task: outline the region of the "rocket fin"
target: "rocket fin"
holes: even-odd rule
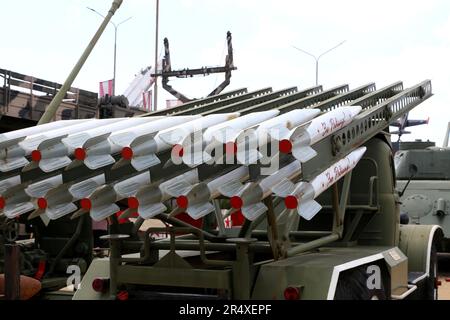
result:
[[[154,154],[150,154],[148,155],[133,157],[131,161],[131,164],[135,170],[140,171],[142,171],[149,168],[157,165],[161,163],[161,160]]]
[[[244,190],[244,186],[241,182],[237,181],[229,181],[217,189],[223,195],[227,197],[231,197],[236,195],[240,193],[240,192]]]
[[[9,206],[10,205],[6,205],[4,209],[4,213],[8,218],[13,219],[20,215],[24,214],[31,211],[35,209],[33,203],[29,202],[22,202],[22,203]]]
[[[111,133],[106,133],[101,135],[93,137],[85,141],[83,145],[83,148],[86,149],[90,148],[94,146],[107,140]]]
[[[24,157],[18,157],[16,158],[11,158],[4,160],[0,160],[0,171],[2,172],[6,172],[11,171],[15,169],[21,168],[27,165],[30,162]]]
[[[294,142],[293,148],[292,149],[292,153],[294,157],[298,160],[303,163],[308,161],[313,158],[317,155],[317,153],[314,149],[309,146],[303,145],[304,146],[298,145]]]
[[[43,159],[39,161],[39,166],[41,170],[47,173],[63,168],[71,164],[72,162],[70,158],[66,156],[62,156],[64,157],[59,157],[53,158]]]
[[[206,215],[215,210],[215,208],[210,202],[206,202],[206,203],[195,205],[189,206],[186,211],[192,218],[196,220]]]
[[[268,210],[267,206],[261,202],[260,202],[244,207],[241,210],[244,217],[251,221],[253,221]]]
[[[291,195],[295,188],[295,185],[289,180],[285,178],[284,178],[277,184],[273,187],[272,186],[272,191],[276,196],[284,198],[288,196],[289,195]]]
[[[77,210],[79,208],[73,203],[64,203],[64,204],[57,206],[53,208],[47,208],[46,213],[50,220],[55,220],[60,218]]]
[[[298,208],[298,213],[299,211],[300,216],[309,221],[310,220],[322,209],[322,207],[317,201],[313,200],[309,200],[305,201],[300,201]]]
[[[142,218],[147,219],[153,218],[153,217],[166,211],[167,207],[162,203],[157,203],[155,204],[146,205],[142,206],[139,206],[138,211],[139,214]]]
[[[95,221],[100,221],[110,216],[119,211],[120,211],[120,207],[114,203],[110,204],[108,204],[101,206],[97,207],[93,207],[90,211],[91,218]]]
[[[28,217],[27,220],[31,220],[38,217],[46,212],[45,211],[45,210],[39,208],[39,209],[34,210]]]
[[[109,154],[107,155],[96,155],[88,156],[84,161],[85,164],[89,169],[94,170],[111,164],[115,163],[115,159],[110,155]]]
[[[172,184],[167,186],[165,186],[163,191],[173,197],[177,197],[181,195],[187,194],[193,187],[193,185],[185,181],[179,180],[180,181],[176,181]]]

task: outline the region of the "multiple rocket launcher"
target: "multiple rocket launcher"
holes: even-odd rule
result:
[[[32,184],[21,183],[20,175],[14,175],[0,181],[0,210],[11,219],[28,212],[33,211],[29,218],[44,215],[50,219],[56,219],[75,212],[74,217],[89,211],[93,220],[100,221],[120,211],[117,201],[128,199],[129,210],[137,211],[142,218],[148,219],[166,211],[165,201],[174,198],[179,209],[186,211],[193,219],[198,219],[215,210],[210,201],[222,196],[229,197],[232,208],[241,210],[246,219],[254,220],[268,209],[262,201],[271,194],[284,198],[287,209],[297,209],[300,215],[309,220],[320,210],[320,205],[313,199],[354,167],[366,149],[360,147],[309,182],[304,181],[294,184],[301,173],[302,162],[310,161],[316,154],[312,145],[347,125],[362,111],[360,106],[343,106],[324,113],[317,109],[296,109],[280,115],[280,111],[275,109],[241,115],[237,112],[205,115],[168,116],[60,121],[6,133],[0,135],[0,172],[7,173],[21,168],[25,171],[38,167],[45,173],[50,173],[62,168],[72,168],[83,164],[93,170],[113,164],[112,171],[128,163],[139,173],[132,177],[107,184],[103,173],[76,183],[64,183],[61,173]],[[280,153],[291,153],[295,160],[285,164],[279,164],[278,170],[255,181],[245,183],[250,178],[248,166],[267,156],[261,153],[270,144],[278,148],[271,158],[278,158]],[[150,172],[146,170],[162,162],[157,155],[166,150],[172,150],[171,165],[184,164],[191,168],[184,173],[164,181],[153,181]],[[234,162],[231,168],[201,182],[197,168],[201,165],[223,163],[225,158]],[[119,162],[114,157],[115,153],[121,155]]]
[[[264,200],[272,194],[285,199],[286,208],[297,210],[302,217],[309,220],[320,210],[320,206],[314,199],[352,169],[363,155],[366,149],[358,147],[418,104],[431,96],[431,82],[427,80],[407,89],[399,81],[377,91],[373,83],[350,90],[344,85],[323,91],[321,86],[298,91],[295,87],[273,92],[271,87],[249,93],[243,89],[182,105],[165,113],[159,112],[145,117],[101,120],[96,119],[61,121],[6,133],[0,135],[0,213],[12,218],[31,212],[28,219],[39,216],[45,221],[72,214],[72,218],[89,212],[94,220],[101,220],[119,211],[118,201],[127,200],[129,208],[121,216],[128,216],[136,211],[145,220],[167,211],[165,201],[176,199],[178,213],[185,210],[193,219],[199,219],[215,209],[211,201],[219,197],[229,197],[232,208],[240,210],[247,219],[255,220],[267,210]],[[329,153],[337,147],[337,152],[331,159]],[[322,150],[326,153],[316,157],[316,150]],[[255,178],[255,167],[260,170]]]

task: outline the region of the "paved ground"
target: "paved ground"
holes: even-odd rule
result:
[[[438,290],[438,296],[439,300],[450,300],[450,281],[445,281],[447,280],[445,279],[450,280],[450,273],[445,273],[447,274],[442,274],[440,277],[441,285]]]

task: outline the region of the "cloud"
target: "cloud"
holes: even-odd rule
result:
[[[230,86],[226,90],[247,86],[251,91],[271,85],[275,90],[291,86],[310,87],[315,83],[315,60],[292,48],[293,44],[317,55],[343,40],[347,40],[344,45],[322,57],[319,64],[319,82],[327,88],[348,82],[352,88],[375,80],[378,88],[401,79],[407,87],[428,78],[432,79],[435,96],[412,112],[410,117],[431,117],[430,122],[437,125],[419,127],[412,129],[423,137],[441,137],[448,121],[442,115],[444,108],[450,104],[449,79],[450,3],[443,0],[418,1],[382,0],[375,2],[351,0],[336,1],[252,0],[174,0],[160,2],[160,35],[159,52],[162,53],[162,38],[169,37],[174,68],[196,67],[223,64],[226,31],[230,30],[233,35],[234,59],[238,70],[233,72]],[[6,16],[0,23],[4,29],[13,24],[17,26],[15,30],[4,35],[5,50],[0,50],[2,66],[21,72],[60,82],[65,79],[102,20],[86,9],[86,4],[100,11],[109,9],[110,1],[42,1],[38,3],[22,0],[5,4],[7,12],[21,12],[21,18],[28,23],[16,25],[17,15]],[[119,20],[133,15],[132,20],[120,28],[118,35],[117,90],[123,92],[138,70],[154,63],[154,50],[155,2],[146,0],[125,1],[114,18]],[[73,85],[97,91],[98,82],[112,77],[114,31],[109,25]],[[208,93],[223,79],[223,74],[204,77],[170,80],[175,88],[192,97],[201,97]],[[159,90],[160,101],[172,97],[163,90]],[[19,9],[26,5],[27,13]],[[30,24],[34,32],[30,35]]]

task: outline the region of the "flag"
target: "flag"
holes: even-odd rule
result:
[[[144,110],[151,111],[152,111],[152,90],[148,90],[150,91],[144,92],[142,93],[143,99],[143,103],[142,105]]]
[[[175,107],[180,105],[183,104],[182,101],[181,101],[177,99],[170,99],[166,100],[166,107],[169,108]]]
[[[112,96],[113,94],[113,81],[115,80],[108,80],[99,83],[99,97],[103,97],[106,95]]]
[[[227,216],[224,220],[224,224],[225,228],[230,229],[228,228],[232,228],[232,221],[230,216]]]

